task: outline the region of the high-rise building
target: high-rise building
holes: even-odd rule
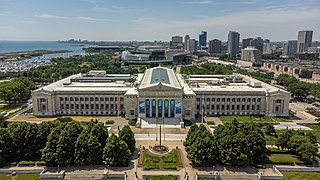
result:
[[[209,42],[209,53],[213,54],[216,53],[221,53],[221,44],[222,44],[221,40],[215,39],[211,40]]]
[[[263,53],[261,54],[272,54],[272,47],[271,43],[263,43]]]
[[[242,40],[242,49],[246,48],[250,46],[257,48],[259,50],[261,51],[259,52],[263,52],[263,44],[264,42],[262,38],[260,37],[256,37],[258,38],[247,38]]]
[[[192,54],[196,52],[197,52],[198,46],[198,41],[194,39],[190,39],[188,42],[188,45],[187,50]]]
[[[252,66],[254,64],[261,64],[261,52],[257,48],[249,46],[249,47],[246,48],[241,50],[241,58],[240,62],[238,59],[237,63],[242,66]]]
[[[173,49],[183,49],[183,37],[179,36],[173,36],[171,41],[170,44],[170,48]]]
[[[298,34],[298,48],[297,52],[301,53],[303,52],[307,52],[309,46],[310,47],[311,47],[313,32],[314,31],[308,30],[304,31],[299,31]]]
[[[207,45],[207,32],[206,31],[202,31],[200,35],[199,36],[199,46],[202,50],[202,47],[206,47]]]
[[[290,40],[284,44],[283,55],[289,57],[295,57],[293,56],[297,53],[298,45],[298,41],[296,40]]]
[[[189,35],[185,35],[184,42],[184,50],[185,50],[189,49],[186,47],[188,47],[188,43],[190,39],[190,36]]]
[[[251,45],[251,40],[252,42],[253,38],[245,38],[247,39],[242,39],[242,49],[246,48]]]
[[[239,52],[239,46],[240,34],[237,32],[233,31],[229,31],[228,38],[228,52],[229,56],[236,57],[236,56]]]

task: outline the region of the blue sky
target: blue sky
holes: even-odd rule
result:
[[[183,35],[188,34],[194,38],[198,38],[198,34],[203,30],[208,31],[209,39],[217,38],[225,41],[229,30],[239,31],[242,38],[259,36],[273,40],[285,40],[297,38],[297,31],[307,29],[314,30],[314,40],[320,40],[320,0],[156,0],[43,0],[0,0],[0,40],[61,40],[73,38],[77,38],[93,40],[170,40],[171,35]]]

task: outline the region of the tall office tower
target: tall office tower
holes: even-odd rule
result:
[[[229,31],[228,38],[228,52],[229,56],[236,57],[236,56],[239,52],[239,46],[240,34],[237,32],[233,31]]]
[[[185,50],[189,49],[187,48],[188,46],[188,41],[190,40],[190,36],[188,35],[186,35],[184,39],[184,50]]]
[[[253,38],[245,38],[247,39],[242,39],[242,49],[246,48],[251,45],[251,40],[252,42]]]
[[[210,40],[209,43],[209,53],[213,54],[216,53],[221,53],[221,46],[222,42],[221,41],[217,39],[212,39],[214,40]]]
[[[170,49],[183,49],[184,45],[183,47],[183,37],[179,36],[173,36],[171,41],[170,44]]]
[[[202,47],[206,47],[207,45],[207,32],[206,31],[202,31],[200,35],[199,36],[199,46],[202,50]]]
[[[298,45],[298,41],[296,40],[291,40],[287,42],[286,42],[284,46],[283,53],[284,56],[292,57],[296,54],[294,53],[297,53]]]
[[[190,39],[188,42],[188,45],[187,50],[192,54],[196,52],[197,52],[198,46],[198,41],[194,39]]]
[[[272,54],[272,47],[271,43],[263,43],[263,53],[261,54]]]
[[[250,47],[248,47],[244,49],[242,49],[241,54],[241,61],[245,61],[254,63],[259,64],[261,63],[261,52],[257,49],[254,47],[248,46]]]
[[[313,32],[314,31],[308,30],[304,31],[299,31],[298,34],[298,48],[297,52],[301,53],[303,52],[307,52],[309,46],[310,47],[311,47]]]

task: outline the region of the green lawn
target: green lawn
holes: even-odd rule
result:
[[[242,123],[249,122],[291,122],[292,120],[287,118],[275,117],[265,117],[261,118],[253,116],[237,116],[233,115],[231,116],[221,116],[219,117],[222,122],[225,123],[230,123],[235,119]]]
[[[280,172],[284,175],[284,179],[287,180],[320,180],[320,172]]]
[[[178,180],[178,177],[176,176],[170,175],[166,175],[168,176],[147,176],[146,175],[145,180]]]
[[[143,163],[142,163],[144,170],[161,169],[176,169],[180,162],[179,156],[179,152],[177,150],[173,150],[170,154],[162,157],[155,156],[148,153],[148,151],[146,151],[143,155]]]
[[[270,160],[265,163],[274,164],[303,164],[303,162],[299,160],[297,156],[296,155],[288,154],[270,154],[272,155],[268,156],[269,159]]]
[[[3,112],[8,112],[20,106],[12,106],[4,105],[0,105],[0,113]]]
[[[43,180],[38,177],[40,176],[39,173],[35,173],[37,174],[18,174],[15,176],[13,176],[9,174],[0,174],[0,179],[3,180]],[[60,180],[58,179],[45,179],[48,180]]]

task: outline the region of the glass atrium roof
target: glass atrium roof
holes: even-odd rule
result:
[[[152,75],[150,84],[153,84],[161,82],[162,83],[170,84],[170,82],[168,74],[167,69],[161,68],[157,68],[152,71]]]

